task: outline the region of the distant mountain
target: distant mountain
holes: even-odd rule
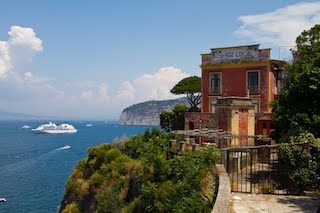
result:
[[[172,110],[173,107],[177,104],[183,104],[189,106],[188,102],[186,97],[182,98],[169,100],[156,101],[154,100],[136,104],[126,108],[122,112],[119,120],[120,124],[127,125],[158,125],[160,124],[160,120],[159,115],[163,110]]]
[[[9,112],[2,110],[0,110],[0,120],[38,120],[51,118],[52,119],[53,117],[33,115],[29,114],[25,114],[19,113]]]

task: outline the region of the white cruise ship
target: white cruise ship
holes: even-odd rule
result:
[[[49,124],[45,124],[41,125],[37,128],[36,129],[32,129],[32,131],[39,133],[57,134],[74,133],[78,132],[77,131],[74,127],[74,126],[67,123],[63,123],[58,126],[55,123],[49,122]]]
[[[38,127],[34,129],[31,130],[38,133],[42,133],[43,130],[50,130],[50,129],[52,130],[57,128],[57,125],[54,123],[50,122],[47,124],[43,124]]]

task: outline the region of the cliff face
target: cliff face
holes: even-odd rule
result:
[[[212,167],[219,160],[220,152],[214,147],[210,147],[193,152],[178,152],[177,147],[173,147],[167,142],[173,139],[178,139],[174,135],[165,133],[157,129],[147,130],[141,135],[137,135],[125,140],[119,141],[113,144],[102,144],[88,149],[88,157],[80,160],[68,179],[65,188],[65,193],[60,206],[59,213],[101,213],[129,213],[152,212],[211,212],[214,193]]]
[[[189,105],[187,99],[188,98],[180,98],[178,99],[169,100],[157,101],[149,101],[133,105],[123,110],[120,116],[119,122],[123,125],[160,125],[160,121],[159,114],[164,110],[172,110],[173,107],[177,104],[182,104],[190,106]]]

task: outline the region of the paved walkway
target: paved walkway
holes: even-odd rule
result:
[[[232,201],[231,205],[233,209],[232,213],[294,213],[303,212],[308,213],[318,213],[317,211],[320,206],[320,194],[308,194],[305,196],[296,196],[274,195],[248,194],[241,193],[232,193]]]

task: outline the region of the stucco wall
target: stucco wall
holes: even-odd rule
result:
[[[260,86],[260,94],[251,94],[250,97],[254,98],[259,100],[260,112],[270,112],[270,109],[268,105],[271,100],[273,96],[272,94],[274,85],[273,73],[270,69],[270,62],[266,62],[262,64],[258,61],[256,66],[255,63],[251,63],[250,66],[246,64],[228,64],[224,66],[220,65],[220,64],[209,67],[202,67],[202,112],[210,112],[210,101],[218,97],[229,97],[233,96],[240,97],[247,97],[246,83],[247,85],[247,72],[259,70]],[[221,73],[221,79],[222,89],[221,94],[211,94],[210,89],[211,85],[210,80],[210,76],[212,72],[217,72]]]
[[[212,209],[211,213],[228,213],[229,211],[230,204],[231,194],[230,180],[227,172],[222,164],[216,164],[215,167],[217,173],[218,183],[218,188],[216,198],[213,209]]]

